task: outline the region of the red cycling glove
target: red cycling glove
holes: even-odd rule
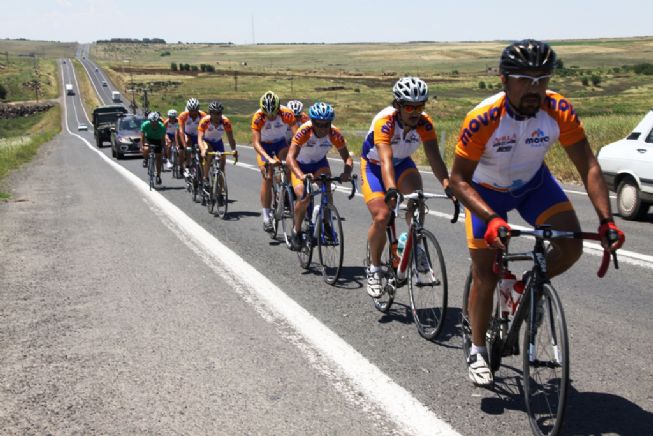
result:
[[[616,226],[614,222],[610,220],[602,223],[599,227],[598,230],[599,235],[602,241],[607,241],[610,245],[615,241],[608,241],[607,236],[609,230],[614,230],[616,233],[618,238],[615,245],[614,250],[621,248],[621,247],[625,241],[625,236],[623,232]]]
[[[495,216],[488,222],[486,231],[484,235],[484,239],[489,246],[494,246],[495,241],[499,237],[498,232],[499,228],[504,227],[509,231],[511,229],[508,223],[502,218],[498,216]]]

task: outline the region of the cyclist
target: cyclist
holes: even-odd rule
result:
[[[165,148],[165,152],[167,160],[166,169],[171,169],[173,164],[169,161],[170,155],[170,149],[177,146],[177,135],[179,124],[177,117],[178,117],[178,112],[174,109],[170,109],[167,113],[167,118],[164,122],[164,126],[166,127]],[[182,166],[182,172],[183,170],[183,164]]]
[[[367,293],[374,298],[380,297],[383,291],[381,283],[381,256],[386,240],[386,228],[398,196],[411,193],[418,189],[422,189],[422,179],[411,156],[422,143],[433,174],[439,180],[448,196],[452,197],[447,169],[440,155],[434,123],[431,118],[424,110],[428,97],[428,87],[424,81],[416,77],[402,77],[393,86],[393,102],[374,117],[369,131],[363,144],[361,159],[361,190],[373,221],[368,231],[368,240],[370,251],[370,263],[367,273]]]
[[[268,232],[272,230],[272,223],[270,217],[270,206],[272,198],[271,193],[273,164],[278,164],[281,159],[285,159],[288,149],[288,144],[285,136],[289,125],[294,136],[297,129],[293,112],[281,104],[278,95],[271,91],[267,91],[259,100],[259,110],[253,115],[251,126],[253,138],[252,143],[257,153],[257,160],[262,176],[260,199],[263,210],[263,229]]]
[[[291,180],[297,200],[294,211],[294,226],[291,236],[292,249],[298,250],[300,246],[300,237],[301,224],[304,218],[310,197],[304,195],[304,180],[308,175],[317,176],[323,174],[331,174],[330,167],[326,156],[332,146],[335,146],[344,162],[344,170],[340,176],[342,182],[350,180],[353,167],[353,160],[347,148],[345,139],[338,128],[332,125],[335,113],[331,105],[321,102],[316,102],[309,110],[310,120],[299,128],[291,143],[286,162],[291,169]]]
[[[287,102],[287,107],[292,110],[295,116],[295,125],[299,128],[303,124],[310,120],[309,116],[303,111],[303,103],[298,100],[291,100]],[[292,130],[289,126],[286,133],[286,140],[289,145],[293,136]]]
[[[232,151],[236,152],[236,143],[233,134],[232,125],[229,119],[222,115],[224,109],[223,104],[217,101],[213,101],[208,106],[209,115],[205,116],[200,122],[198,128],[198,143],[203,161],[203,165],[204,183],[205,187],[209,187],[208,175],[213,156],[206,156],[207,151],[220,152],[224,152],[224,145],[222,137],[226,132],[228,141]],[[221,156],[220,169],[224,172],[225,166],[226,156]]]
[[[162,167],[162,155],[164,138],[166,135],[166,129],[162,121],[161,121],[159,113],[157,111],[149,113],[148,118],[141,126],[141,136],[142,152],[145,157],[145,165],[147,168],[147,162],[149,154],[149,147],[153,147],[155,155],[156,177],[156,184],[159,185],[162,183],[160,175]]]
[[[197,146],[197,128],[202,118],[206,116],[206,112],[200,111],[200,102],[195,98],[189,98],[186,104],[186,111],[182,112],[178,117],[179,125],[179,138],[182,146],[180,150],[180,158],[182,162],[186,161],[186,169],[190,164],[190,160],[191,156],[185,154],[186,148],[193,148]],[[184,176],[188,177],[187,170]]]
[[[614,224],[606,186],[598,163],[589,145],[583,126],[568,99],[546,88],[556,63],[556,54],[547,43],[529,39],[512,43],[502,51],[499,66],[503,91],[486,99],[466,115],[457,143],[451,178],[452,189],[466,207],[467,242],[472,262],[472,283],[469,303],[472,332],[472,343],[468,366],[469,377],[476,386],[490,386],[494,381],[488,362],[485,336],[492,309],[493,293],[498,279],[492,270],[496,250],[505,248],[498,236],[498,228],[509,228],[506,212],[516,209],[530,225],[549,224],[556,229],[566,231],[580,231],[580,225],[570,201],[544,163],[544,157],[549,147],[559,140],[581,177],[600,221],[599,231],[604,247],[615,250],[623,244],[624,235]],[[582,241],[573,239],[556,239],[547,257],[549,278],[563,273],[577,261],[582,252]],[[609,247],[606,235],[611,228],[617,232],[620,239]]]

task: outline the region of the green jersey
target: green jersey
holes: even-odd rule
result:
[[[147,139],[158,140],[163,139],[166,133],[166,129],[164,125],[160,120],[156,123],[152,123],[150,120],[144,122],[141,126],[141,130],[144,134]]]

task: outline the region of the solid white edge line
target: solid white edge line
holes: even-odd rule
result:
[[[124,167],[116,163],[94,147],[83,137],[71,132],[65,116],[65,126],[69,134],[82,140],[87,147],[123,176],[187,236],[192,238],[197,246],[203,248],[208,258],[220,262],[224,268],[233,273],[277,314],[291,326],[324,357],[336,365],[357,388],[373,403],[384,409],[387,414],[402,430],[419,435],[454,435],[458,434],[449,424],[439,418],[430,410],[337,335],[289,297],[278,287],[267,278],[189,217],[181,210],[156,191],[148,191],[150,186]],[[66,113],[67,107],[64,99],[64,108]]]

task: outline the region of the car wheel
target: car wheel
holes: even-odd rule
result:
[[[116,155],[117,159],[120,160],[124,159],[124,154],[120,152],[117,152]]]
[[[103,142],[101,138],[101,137],[97,136],[99,137],[96,137],[96,144],[98,148],[102,148],[103,146]]]
[[[641,200],[641,193],[638,186],[632,177],[625,177],[619,184],[617,190],[617,207],[621,217],[628,220],[634,220],[642,218],[648,212],[649,205]]]

